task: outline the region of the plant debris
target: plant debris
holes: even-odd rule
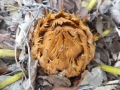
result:
[[[120,18],[119,20],[120,12],[120,0],[8,0],[0,0],[0,78],[2,85],[0,88],[5,88],[2,90],[15,90],[19,88],[21,90],[119,90],[120,82],[119,78],[120,72],[119,73],[120,65]],[[9,79],[17,75],[18,72],[21,72],[20,77],[16,79],[21,79],[18,81],[14,80],[14,84],[13,85]],[[2,77],[6,77],[9,76],[10,78],[6,79]],[[24,73],[24,71],[28,71],[28,74]]]

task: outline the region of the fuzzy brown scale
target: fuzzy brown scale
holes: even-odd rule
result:
[[[38,20],[38,24],[37,24],[36,28],[33,33],[32,42],[31,52],[33,59],[35,59],[39,60],[40,67],[42,67],[43,71],[48,74],[56,74],[60,73],[66,76],[67,77],[73,77],[79,75],[81,71],[83,71],[86,67],[86,66],[94,56],[95,48],[94,44],[93,43],[93,36],[88,26],[84,25],[80,18],[78,18],[72,14],[66,13],[65,13],[62,11],[61,11],[56,14],[51,14],[53,13],[48,14],[47,16]]]

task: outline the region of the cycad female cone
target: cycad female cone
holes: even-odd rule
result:
[[[39,20],[35,30],[34,29],[32,40],[32,45],[31,52],[33,59],[38,59],[39,61],[40,66],[46,74],[56,74],[60,73],[66,76],[67,77],[71,77],[79,75],[81,71],[85,69],[86,66],[90,61],[93,58],[94,54],[95,48],[93,44],[93,36],[88,27],[85,25],[83,23],[80,19],[73,15],[74,14],[65,13],[62,11],[60,11],[60,12],[56,14],[51,14],[53,13],[48,14],[47,17],[43,18]]]

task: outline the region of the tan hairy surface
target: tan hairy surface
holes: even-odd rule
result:
[[[38,23],[35,30],[34,29],[32,40],[32,45],[31,52],[33,59],[35,59],[39,60],[40,68],[41,66],[45,73],[50,74],[56,74],[60,73],[66,76],[67,77],[71,77],[79,75],[81,71],[83,71],[86,67],[86,66],[94,56],[95,48],[93,44],[93,36],[88,26],[84,25],[80,18],[78,18],[72,14],[66,13],[65,13],[62,11],[61,11],[56,14],[52,14],[52,12],[45,17],[41,18],[43,19],[38,20]]]

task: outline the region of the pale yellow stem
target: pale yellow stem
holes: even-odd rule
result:
[[[21,78],[23,74],[22,72],[20,72],[16,74],[15,75],[8,78],[0,82],[0,90],[11,84],[15,82]],[[26,74],[27,74],[27,71],[23,72]]]

